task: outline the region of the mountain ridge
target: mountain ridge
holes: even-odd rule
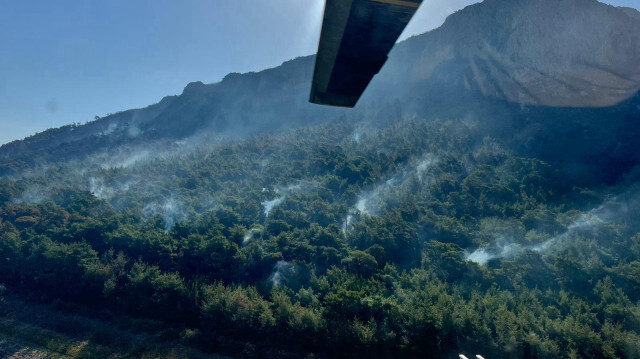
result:
[[[51,130],[0,146],[0,175],[14,174],[46,164],[79,159],[116,148],[159,142],[165,143],[197,137],[205,141],[217,136],[240,137],[281,128],[321,123],[330,120],[381,122],[393,117],[448,118],[491,115],[511,126],[515,118],[528,118],[526,107],[566,108],[568,113],[591,107],[614,108],[633,98],[640,88],[640,12],[618,8],[591,0],[517,0],[487,0],[451,14],[440,28],[411,38],[397,45],[383,71],[376,77],[357,108],[351,111],[310,105],[307,100],[314,56],[299,57],[274,68],[243,74],[231,73],[218,83],[210,84],[195,82],[188,84],[180,95],[169,96],[146,108],[123,111],[80,126],[71,125]],[[595,18],[601,26],[595,26],[589,21]],[[558,38],[549,39],[554,30]],[[495,117],[491,111],[504,114]],[[629,115],[616,120],[624,122]],[[592,56],[592,64],[584,64]],[[496,127],[486,122],[488,128]]]
[[[306,103],[313,56],[300,58],[260,73],[230,74],[217,84],[190,83],[180,95],[166,97],[148,108],[125,111],[88,123],[51,130],[0,150],[0,337],[0,355],[49,354],[39,349],[45,337],[46,349],[79,357],[163,356],[182,357],[301,358],[446,358],[450,357],[525,358],[640,358],[640,166],[640,92],[611,106],[557,107],[508,99],[523,88],[506,86],[520,77],[505,55],[517,47],[509,23],[524,6],[545,3],[552,19],[558,8],[583,3],[597,12],[610,10],[587,0],[488,1],[451,18],[446,28],[398,45],[388,64],[354,111],[314,106]],[[526,66],[539,69],[549,65],[549,59],[572,51],[548,44],[551,53],[541,52]],[[564,85],[556,87],[563,102],[572,100]],[[5,338],[25,343],[25,349],[1,344]],[[543,88],[550,76],[539,75],[540,82],[525,85]],[[595,56],[603,67],[618,63]],[[508,29],[492,35],[494,27]]]
[[[640,23],[630,16],[634,11],[624,10],[592,0],[573,0],[551,1],[546,0],[520,1],[489,0],[468,7],[451,15],[441,27],[423,36],[412,37],[408,42],[421,43],[416,48],[426,49],[402,56],[405,63],[391,66],[404,67],[417,80],[432,81],[435,69],[445,65],[456,69],[441,72],[454,75],[437,81],[454,83],[459,80],[461,90],[477,89],[485,96],[523,104],[556,107],[604,107],[613,106],[633,96],[640,88]]]

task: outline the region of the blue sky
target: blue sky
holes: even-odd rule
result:
[[[24,137],[46,129],[76,122],[82,123],[115,111],[147,106],[167,95],[179,94],[187,83],[194,81],[217,82],[228,73],[254,71],[276,66],[289,59],[316,52],[324,0],[104,0],[98,1],[76,0],[0,0],[0,144]],[[426,0],[403,37],[427,31],[440,25],[449,14],[477,1],[471,0]],[[612,0],[606,2],[621,6],[640,7],[637,0]]]

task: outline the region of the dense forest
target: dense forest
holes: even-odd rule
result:
[[[176,339],[207,352],[248,357],[457,357],[457,353],[481,354],[487,358],[640,358],[640,230],[636,216],[640,207],[632,174],[617,184],[579,187],[557,166],[510,150],[501,140],[485,136],[474,122],[407,120],[375,127],[343,121],[209,144],[168,143],[174,154],[154,148],[129,147],[118,154],[43,167],[20,175],[0,178],[0,278],[7,292],[27,296],[32,302],[68,302],[102,315],[142,317],[158,321]]]

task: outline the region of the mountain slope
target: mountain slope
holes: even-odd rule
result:
[[[114,357],[113,352],[148,358],[168,347],[171,357],[191,356],[189,348],[241,358],[444,358],[478,354],[488,358],[640,358],[640,199],[640,129],[640,93],[608,107],[560,107],[509,101],[505,86],[493,93],[483,92],[480,58],[518,31],[497,30],[495,17],[510,21],[530,4],[546,5],[549,18],[567,4],[587,4],[584,15],[614,9],[587,0],[555,3],[545,0],[514,2],[492,0],[455,14],[441,29],[400,44],[388,66],[354,111],[312,106],[305,101],[313,57],[301,58],[259,73],[233,74],[217,85],[189,84],[182,95],[169,97],[148,108],[123,112],[83,125],[52,130],[1,148],[3,169],[17,176],[0,176],[0,283],[0,321],[7,336],[81,357]],[[441,46],[450,46],[459,53],[438,58],[429,77],[415,73]],[[467,42],[472,30],[491,43],[473,50]],[[30,310],[37,301],[52,304],[40,310]],[[504,80],[513,78],[513,69],[505,66]]]
[[[389,66],[396,70],[384,73],[396,76],[404,73],[406,78],[416,82],[427,81],[426,87],[446,87],[457,86],[457,91],[477,91],[485,96],[523,104],[556,107],[598,107],[613,106],[633,96],[640,88],[640,23],[637,11],[609,6],[593,0],[563,0],[559,1],[539,0],[488,0],[482,3],[470,6],[449,17],[442,27],[424,36],[415,37],[399,47]]]
[[[285,127],[306,125],[337,119],[374,123],[416,116],[424,118],[463,118],[471,115],[481,118],[488,135],[499,137],[505,128],[522,127],[521,121],[540,122],[522,108],[569,108],[564,112],[554,112],[557,121],[573,123],[576,115],[591,117],[589,110],[576,113],[572,108],[612,107],[614,115],[606,124],[617,128],[634,116],[633,105],[616,106],[633,97],[640,88],[640,15],[636,10],[608,6],[593,0],[487,0],[451,15],[441,28],[410,39],[398,45],[384,69],[376,78],[355,110],[349,111],[312,105],[307,100],[314,57],[305,57],[286,62],[282,66],[257,73],[230,74],[219,83],[207,85],[198,82],[189,84],[181,95],[167,97],[158,103],[143,109],[126,111],[79,126],[68,126],[47,131],[0,147],[0,174],[14,174],[46,164],[82,159],[88,156],[127,148],[157,145],[166,146],[180,140],[212,142],[223,136],[237,137]],[[601,123],[595,121],[588,130],[595,130]],[[540,110],[542,121],[547,116]],[[507,140],[515,136],[509,132]]]

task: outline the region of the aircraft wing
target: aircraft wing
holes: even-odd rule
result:
[[[324,18],[312,85],[310,102],[318,104],[347,107],[354,107],[374,76],[378,73],[386,61],[389,53],[402,32],[422,2],[422,0],[326,0]]]

